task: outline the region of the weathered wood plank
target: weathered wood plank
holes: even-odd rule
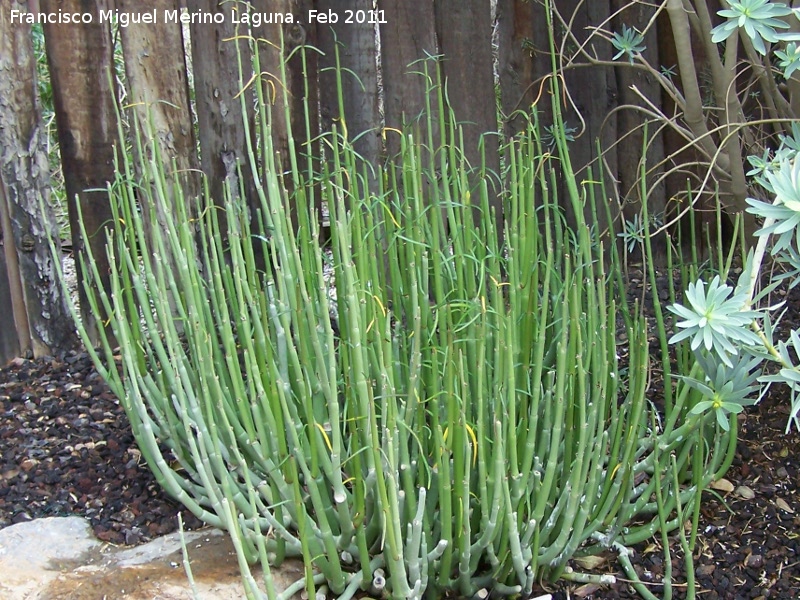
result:
[[[47,56],[50,68],[57,128],[67,197],[73,247],[77,257],[87,245],[91,248],[100,279],[92,284],[110,290],[105,230],[112,217],[106,187],[115,177],[113,148],[118,136],[112,75],[114,71],[112,39],[108,24],[100,24],[99,10],[108,8],[106,0],[40,0],[42,10],[48,12],[76,12],[93,15],[93,23],[44,25]],[[89,308],[83,284],[78,287],[83,322],[93,342],[98,342],[97,325]],[[79,282],[91,280],[76,261]],[[80,231],[78,203],[87,235],[85,240]]]
[[[67,349],[75,343],[76,337],[64,296],[58,283],[47,234],[51,232],[58,238],[58,229],[52,214],[40,215],[40,201],[49,202],[49,165],[44,149],[44,139],[36,77],[36,63],[29,24],[10,23],[10,10],[25,10],[28,3],[12,0],[8,10],[0,11],[0,185],[3,189],[0,200],[3,204],[4,271],[9,303],[0,316],[3,330],[16,331],[18,351],[39,356]]]

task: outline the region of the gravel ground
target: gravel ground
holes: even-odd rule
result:
[[[44,516],[82,515],[89,519],[99,539],[116,544],[137,544],[176,530],[179,505],[163,493],[141,458],[122,407],[97,374],[86,354],[74,354],[65,359],[17,360],[0,371],[0,527]],[[194,528],[201,524],[187,513],[183,515]]]

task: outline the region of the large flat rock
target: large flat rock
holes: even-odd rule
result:
[[[64,518],[47,518],[18,524],[0,530],[0,597],[9,600],[24,600],[38,598],[38,592],[48,586],[50,582],[57,578],[64,565],[77,564],[91,560],[92,556],[99,554],[102,544],[92,536],[91,528],[85,520],[79,517],[68,517]]]
[[[5,600],[191,600],[196,597],[206,600],[239,600],[246,598],[234,549],[227,535],[217,530],[211,529],[186,533],[185,538],[194,585],[194,591],[186,575],[179,534],[172,534],[138,547],[120,548],[104,544],[94,538],[87,522],[79,517],[56,518],[52,517],[11,526],[0,531],[0,599]],[[302,562],[288,561],[278,569],[271,569],[276,588],[281,592],[303,576]],[[257,582],[261,579],[260,571],[255,567],[252,571]]]

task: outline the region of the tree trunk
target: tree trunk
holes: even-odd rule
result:
[[[317,7],[319,11],[340,13],[338,23],[318,26],[319,47],[326,55],[320,59],[320,100],[323,131],[329,131],[334,123],[340,133],[345,132],[353,142],[354,148],[374,169],[378,169],[381,146],[380,141],[380,117],[378,108],[377,55],[375,24],[368,21],[361,23],[345,23],[340,0],[317,0]],[[347,4],[348,9],[370,14],[373,7],[373,0],[355,0]],[[344,115],[339,105],[336,65],[336,52],[338,48]],[[376,190],[376,179],[373,175],[367,184],[370,189]]]
[[[435,0],[436,27],[440,50],[443,57],[442,69],[447,97],[457,123],[463,129],[464,149],[467,160],[474,169],[480,169],[483,161],[479,146],[483,145],[487,172],[499,175],[499,149],[497,111],[493,72],[491,4],[489,0]],[[494,191],[490,189],[490,204],[499,218],[502,208]]]
[[[93,22],[89,24],[44,24],[48,62],[50,68],[57,128],[69,211],[73,247],[77,258],[87,244],[91,248],[100,280],[92,283],[110,291],[105,228],[112,219],[106,187],[115,178],[113,146],[118,138],[114,94],[110,79],[114,75],[113,46],[108,26],[99,24],[99,10],[106,8],[106,2],[87,0],[40,0],[44,12],[75,12],[93,15]],[[98,341],[97,329],[82,284],[92,277],[80,268],[80,261],[76,260],[83,323],[94,344]],[[84,240],[81,234],[76,196],[88,238]]]
[[[378,0],[378,9],[384,12],[385,22],[380,25],[381,53],[381,65],[384,100],[384,111],[386,131],[386,147],[389,158],[394,157],[400,152],[400,139],[395,130],[403,130],[406,124],[415,123],[425,109],[431,83],[420,74],[425,70],[421,60],[437,55],[434,21],[434,7],[431,0],[418,0],[413,3],[403,0]],[[430,76],[435,78],[435,62],[429,61]],[[439,144],[434,130],[434,144]]]
[[[10,258],[9,262],[16,258],[16,253],[11,243],[5,244],[3,237],[4,227],[0,227],[0,245],[4,251],[0,258],[0,305],[11,308],[11,316],[5,315],[0,332],[0,365],[4,365],[10,360],[23,354],[17,323],[14,316],[17,312],[14,302],[19,302],[22,297],[21,290],[21,283],[18,276],[18,270],[8,269],[6,265],[6,255]],[[2,185],[0,183],[0,218],[6,224],[5,198]],[[7,246],[11,248],[6,254],[5,250]],[[14,275],[13,281],[9,275]],[[10,229],[10,221],[7,228]],[[23,331],[27,331],[26,327]]]

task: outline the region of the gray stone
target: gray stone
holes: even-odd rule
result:
[[[175,533],[134,548],[121,548],[100,542],[93,537],[88,522],[78,517],[40,519],[0,529],[0,599],[5,600],[191,600],[196,597],[206,600],[240,600],[246,596],[242,584],[237,558],[229,538],[221,531],[210,529],[186,533],[185,538],[194,585],[193,591],[184,569],[180,537]],[[271,570],[276,589],[280,592],[303,577],[302,562],[286,561],[280,568]],[[260,569],[253,568],[255,581],[261,581]]]
[[[91,528],[85,520],[79,517],[53,518],[35,520],[10,526],[0,531],[0,598],[11,600],[24,600],[36,598],[36,593],[57,577],[64,565],[79,563],[90,558],[101,546],[101,542],[93,538]]]

